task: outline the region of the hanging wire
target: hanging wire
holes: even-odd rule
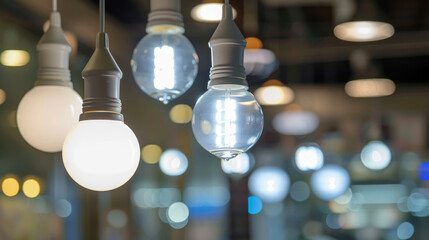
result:
[[[99,4],[99,8],[100,14],[99,12],[100,18],[100,32],[105,32],[105,0],[100,0]]]
[[[52,8],[55,13],[57,10],[57,0],[52,0]]]
[[[225,4],[229,4],[229,0],[225,0]]]

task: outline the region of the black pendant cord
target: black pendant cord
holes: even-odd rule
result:
[[[100,32],[105,32],[105,0],[100,0],[99,2],[99,6],[100,28]]]

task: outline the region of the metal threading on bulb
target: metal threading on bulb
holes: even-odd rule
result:
[[[166,31],[173,31],[179,33],[184,33],[184,28],[183,17],[180,11],[180,0],[151,0],[150,2],[151,10],[148,16],[148,21],[146,29],[146,33],[152,33]]]
[[[80,121],[102,119],[123,121],[123,116],[121,112],[120,87],[120,81],[122,77],[122,73],[119,67],[115,61],[109,50],[109,42],[107,33],[105,31],[105,6],[104,0],[100,0],[100,31],[97,35],[96,44],[96,49],[82,72],[82,76],[84,80],[84,91],[83,112],[80,117]]]

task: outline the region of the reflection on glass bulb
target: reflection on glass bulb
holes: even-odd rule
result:
[[[86,188],[97,191],[108,191],[119,187],[126,183],[134,174],[139,164],[140,152],[138,141],[131,129],[121,121],[107,120],[85,120],[78,123],[69,133],[64,143],[63,152],[63,159],[65,167],[68,173],[77,183]]]
[[[247,91],[243,88],[219,88],[211,87],[207,92],[200,97],[195,106],[192,119],[192,126],[194,134],[199,144],[211,153],[223,159],[230,159],[251,148],[257,141],[261,135],[263,128],[263,115],[262,110],[252,94]]]
[[[166,104],[171,100],[180,96],[192,86],[198,71],[198,57],[193,46],[188,39],[176,30],[167,27],[158,29],[153,33],[149,34],[142,39],[134,50],[133,56],[131,62],[132,71],[136,82],[143,91],[150,96]]]
[[[37,86],[30,90],[22,99],[18,107],[17,114],[17,123],[19,131],[23,137],[32,147],[45,152],[57,152],[61,151],[65,139],[68,133],[78,121],[82,110],[82,98],[72,88],[60,86],[46,86]]]

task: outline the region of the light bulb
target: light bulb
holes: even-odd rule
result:
[[[173,27],[164,27],[160,26],[153,30],[140,41],[134,51],[131,63],[134,78],[140,89],[150,96],[166,104],[170,101],[180,96],[191,87],[196,77],[198,70],[198,57],[193,46],[187,38],[178,30]]]
[[[32,147],[45,152],[60,152],[67,134],[78,121],[82,110],[82,100],[78,93],[69,87],[49,85],[40,85],[35,87],[25,94],[20,103],[17,110],[17,123],[19,131],[23,137]]]
[[[194,135],[201,146],[211,153],[222,159],[230,159],[250,149],[257,141],[262,134],[264,120],[262,110],[252,94],[245,89],[247,87],[234,85],[219,85],[217,86],[211,86],[208,91],[199,98],[194,108],[192,120],[192,127]],[[234,88],[229,88],[229,86],[237,86]]]
[[[119,187],[127,182],[133,175],[138,167],[140,155],[140,150],[138,140],[130,128],[121,121],[111,120],[85,120],[79,122],[70,132],[65,141],[63,149],[63,159],[66,170],[75,182],[86,188],[97,191],[108,191]]]

